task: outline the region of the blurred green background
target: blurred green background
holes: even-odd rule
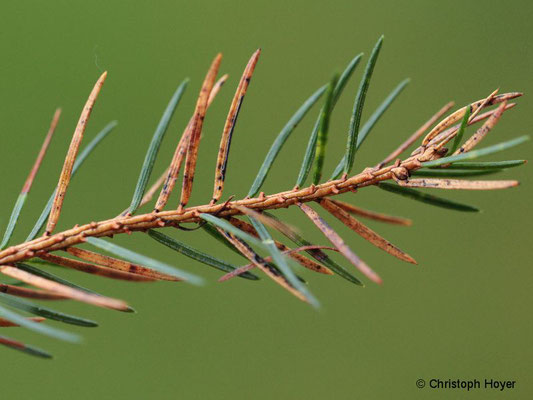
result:
[[[209,198],[218,142],[229,103],[245,63],[257,46],[263,50],[235,131],[225,194],[245,195],[275,135],[305,98],[362,50],[368,55],[379,35],[385,33],[385,42],[370,88],[364,119],[400,80],[410,76],[412,82],[373,131],[356,161],[356,170],[376,163],[450,99],[461,105],[483,97],[495,89],[526,92],[516,109],[509,111],[485,143],[494,143],[528,133],[532,124],[532,3],[527,1],[244,1],[92,1],[2,1],[0,8],[2,69],[0,109],[3,227],[41,143],[56,105],[64,109],[55,139],[24,210],[14,239],[23,241],[55,184],[79,113],[94,82],[104,69],[110,72],[85,136],[89,139],[112,118],[120,125],[90,158],[70,186],[58,229],[113,216],[128,205],[146,149],[163,109],[178,83],[186,76],[192,81],[166,136],[154,173],[158,175],[166,166],[191,111],[204,73],[216,51],[225,53],[221,70],[231,77],[207,115],[192,205]],[[81,346],[69,345],[14,329],[4,332],[49,350],[57,357],[52,361],[42,361],[2,348],[1,397],[16,399],[356,399],[464,398],[464,391],[416,389],[416,379],[516,379],[518,388],[505,393],[483,389],[468,393],[468,398],[526,398],[533,395],[531,336],[531,201],[533,186],[528,165],[499,175],[523,182],[517,189],[493,192],[438,192],[443,196],[479,206],[484,213],[474,215],[438,209],[371,188],[343,198],[366,208],[414,218],[411,228],[368,224],[417,259],[420,266],[407,265],[378,250],[328,218],[354,249],[385,279],[382,288],[369,283],[364,290],[339,279],[302,272],[324,306],[317,312],[294,299],[266,278],[257,283],[240,280],[217,284],[218,273],[160,246],[141,234],[115,238],[116,242],[207,277],[209,284],[201,289],[183,284],[132,284],[65,272],[79,283],[130,301],[139,314],[124,314],[66,302],[56,307],[100,321],[97,329],[75,329],[87,338]],[[264,187],[266,193],[288,189],[293,185],[317,108],[292,135]],[[352,104],[362,70],[361,65],[334,113],[326,164],[328,175],[342,154]],[[175,232],[176,237],[237,264],[244,261],[199,232]],[[314,240],[326,244],[326,240],[295,210],[278,212]],[[530,143],[492,159],[529,158]]]

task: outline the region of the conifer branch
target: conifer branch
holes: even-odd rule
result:
[[[495,173],[525,164],[525,160],[490,161],[480,162],[476,159],[523,144],[529,137],[523,136],[479,149],[474,147],[485,138],[507,111],[515,106],[510,100],[520,97],[520,92],[498,94],[497,89],[485,98],[464,106],[438,122],[454,105],[449,102],[378,164],[351,176],[356,154],[380,118],[409,82],[402,80],[362,126],[363,109],[371,78],[383,41],[382,36],[375,47],[359,85],[348,130],[346,150],[330,180],[322,180],[329,125],[333,109],[362,56],[354,57],[343,73],[318,89],[300,106],[279,133],[268,153],[246,197],[236,198],[232,195],[221,203],[228,164],[229,151],[238,116],[261,50],[252,54],[238,84],[223,128],[217,155],[212,196],[202,205],[189,206],[194,177],[198,176],[197,158],[203,123],[208,108],[227,79],[226,74],[215,83],[222,57],[218,53],[207,72],[192,116],[186,126],[164,173],[148,188],[156,157],[171,119],[189,81],[184,79],[173,95],[152,137],[129,207],[118,216],[75,226],[54,234],[64,204],[65,194],[73,175],[88,155],[117,123],[111,123],[78,154],[88,120],[107,73],[99,78],[86,103],[74,132],[57,187],[26,241],[6,248],[29,190],[44,156],[59,117],[58,110],[21,194],[24,198],[15,205],[0,250],[0,274],[14,280],[0,282],[0,313],[0,327],[22,327],[63,340],[74,341],[78,337],[43,324],[45,318],[85,327],[96,326],[95,322],[50,309],[24,300],[74,300],[101,307],[128,312],[134,311],[126,302],[99,294],[42,269],[43,263],[56,265],[99,276],[136,282],[168,281],[200,284],[204,281],[198,276],[104,239],[127,233],[138,232],[183,255],[224,273],[219,282],[235,277],[257,280],[256,271],[263,273],[295,297],[315,307],[319,307],[319,302],[296,273],[295,266],[324,275],[337,275],[354,284],[364,286],[360,279],[327,255],[326,251],[337,252],[372,282],[381,283],[381,278],[311,206],[315,203],[369,243],[403,261],[416,265],[414,258],[365,225],[356,217],[405,226],[410,226],[412,220],[363,209],[334,197],[372,186],[430,205],[458,211],[477,212],[478,208],[416,189],[494,190],[514,187],[519,183],[514,180],[471,180],[467,178]],[[295,187],[272,194],[264,194],[260,189],[280,152],[299,123],[325,92],[324,102],[311,134]],[[238,266],[196,249],[161,231],[183,232],[202,228],[246,260],[246,265]],[[312,244],[295,228],[271,213],[279,208],[298,207],[332,245]],[[0,344],[42,358],[51,357],[46,352],[11,339],[0,337]],[[180,202],[177,208],[165,210],[183,165],[184,169]],[[483,121],[483,125],[462,144],[462,139],[467,127]],[[279,232],[294,242],[294,248],[273,237],[269,229]],[[407,156],[398,158],[428,130],[420,146]],[[150,212],[140,212],[139,208],[149,203],[160,188],[160,193]],[[303,186],[314,164],[313,185]],[[97,249],[93,251],[78,247],[85,243]],[[48,218],[45,235],[37,236]],[[12,309],[35,315],[31,317],[22,316]],[[480,113],[493,105],[497,108]]]

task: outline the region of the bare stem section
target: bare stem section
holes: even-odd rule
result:
[[[199,214],[206,213],[224,217],[243,214],[235,206],[242,206],[259,211],[282,208],[286,208],[294,204],[314,201],[323,197],[329,197],[338,194],[357,190],[359,188],[377,184],[382,181],[392,179],[394,166],[387,166],[375,171],[370,172],[366,170],[350,178],[331,181],[318,185],[314,185],[298,190],[291,190],[270,195],[238,200],[216,205],[209,204],[182,209],[148,213],[140,215],[119,217],[76,227],[51,236],[43,236],[32,241],[8,248],[0,252],[0,264],[10,263],[25,260],[41,253],[62,249],[84,242],[87,237],[96,237],[107,236],[134,231],[145,231],[149,229],[167,226],[177,226],[184,223],[196,223],[200,221]],[[430,147],[421,156],[412,156],[399,165],[409,171],[413,171],[421,167],[421,162],[431,160],[435,157],[434,148]]]

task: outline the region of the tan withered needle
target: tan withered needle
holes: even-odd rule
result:
[[[427,121],[416,131],[404,142],[392,152],[381,162],[377,166],[377,168],[380,168],[396,158],[408,148],[423,134],[445,114],[455,104],[453,101],[448,103],[444,106],[435,114]]]
[[[235,208],[244,214],[250,216],[267,225],[275,229],[289,237],[294,237],[298,235],[295,229],[284,223],[276,219],[242,206],[235,206]],[[298,253],[289,253],[289,256],[306,268],[323,274],[332,275],[333,273],[330,269]],[[230,218],[229,221],[240,229],[256,237],[259,237],[257,232],[253,226],[241,220],[234,218]],[[291,250],[279,241],[274,240],[274,243],[279,250],[284,251]]]
[[[264,224],[273,228],[284,234],[289,237],[293,237],[298,234],[297,229],[279,220],[272,217],[243,206],[239,205],[234,205],[233,207],[243,214],[250,216],[258,220]]]
[[[209,96],[207,107],[208,108],[209,108],[217,95],[222,87],[226,82],[229,76],[228,74],[224,74],[214,85]]]
[[[261,51],[259,48],[251,57],[244,71],[231,104],[224,128],[220,143],[215,172],[215,176],[213,194],[211,203],[214,204],[221,198],[223,190],[231,141],[239,113],[248,87]]]
[[[130,309],[124,301],[85,292],[26,272],[22,270],[9,266],[0,266],[0,272],[6,275],[26,283],[52,292],[74,300],[101,307],[113,309],[121,311],[129,311]]]
[[[33,350],[27,345],[21,342],[14,340],[1,336],[0,337],[0,344],[10,348],[19,350],[24,351]],[[46,357],[50,359],[50,356]]]
[[[282,243],[274,239],[274,244],[279,250],[283,252],[287,252],[288,256],[292,258],[304,267],[310,270],[324,274],[330,275],[334,274],[330,269],[298,253],[293,251]],[[255,237],[259,238],[258,234],[254,227],[246,222],[236,218],[231,217],[227,219],[230,223],[239,229]],[[314,250],[312,249],[306,249],[309,250]]]
[[[254,252],[252,248],[234,235],[219,228],[216,228],[240,253],[261,270],[275,282],[288,291],[296,297],[305,302],[307,302],[306,297],[292,286],[288,280],[275,269],[264,261],[258,254]]]
[[[436,125],[427,135],[422,142],[422,145],[427,145],[431,139],[432,139],[438,134],[456,123],[462,119],[468,107],[470,107],[472,113],[476,113],[478,109],[503,102],[521,96],[523,93],[513,92],[492,97],[489,101],[485,102],[486,98],[474,102],[467,106],[463,107],[456,111]]]
[[[222,58],[222,54],[219,53],[215,58],[205,78],[196,106],[193,123],[191,128],[190,139],[187,148],[187,155],[185,165],[182,189],[179,207],[178,209],[181,210],[186,206],[190,197],[192,190],[195,171],[202,128],[207,108],[208,100],[215,81]]]
[[[457,131],[459,130],[460,124],[458,124],[440,133],[431,140],[428,145],[429,146],[438,144],[439,148],[446,144],[450,140],[455,137]],[[468,125],[472,125],[477,123],[488,118],[494,114],[498,110],[491,110],[472,118],[474,119],[469,118]],[[510,103],[505,105],[504,112],[516,106],[516,103]],[[418,154],[416,151],[412,154]]]
[[[473,113],[471,107],[469,111],[471,113],[469,117],[468,116],[467,126],[472,124],[474,120],[479,113],[494,97],[499,91],[499,89],[494,90]],[[441,142],[436,148],[439,149],[443,147],[445,143],[446,143],[453,137],[455,137],[459,129],[457,129],[453,133],[449,135],[448,139]],[[503,109],[505,109],[508,101],[503,101]],[[458,154],[456,151],[454,154]],[[452,129],[454,128],[449,128]]]
[[[43,300],[62,300],[67,298],[65,297],[51,292],[26,288],[5,284],[0,284],[0,292],[19,297],[29,298]]]
[[[379,284],[382,284],[382,279],[362,260],[346,245],[344,241],[312,208],[305,204],[299,203],[299,207],[339,251],[341,254],[366,276],[373,281]]]
[[[495,126],[502,116],[508,102],[503,102],[482,126],[482,127],[475,132],[464,144],[453,153],[455,155],[462,153],[467,152],[474,148],[492,129]]]
[[[160,194],[153,211],[160,212],[165,206],[175,185],[177,179],[186,154],[194,120],[195,115],[194,113],[184,131],[177,146],[170,165],[167,169],[148,191],[143,198],[140,204],[143,205],[150,201],[154,194],[164,182],[164,186],[160,193]],[[207,108],[208,109],[228,77],[227,73],[219,79],[215,84],[212,89],[208,99]]]
[[[55,131],[61,114],[61,108],[56,108],[52,121],[44,141],[42,145],[38,155],[32,168],[26,180],[21,193],[24,194],[29,193],[33,182],[43,160]]]
[[[71,247],[66,249],[68,253],[83,260],[110,268],[116,270],[144,276],[145,277],[159,280],[176,281],[180,281],[179,279],[173,276],[162,273],[143,266],[118,259],[98,253],[75,247]]]
[[[327,250],[338,251],[337,249],[329,246],[310,245],[308,246],[304,246],[292,249],[286,249],[282,251],[282,254],[290,256],[295,253],[313,250]],[[218,282],[223,282],[240,275],[252,269],[256,268],[256,264],[251,263],[244,266],[238,268],[226,274],[219,278]],[[273,257],[269,256],[264,258],[264,262],[271,262]]]
[[[3,237],[0,242],[0,248],[5,248],[8,244],[15,228],[22,208],[30,191],[31,187],[41,165],[57,126],[61,112],[60,108],[56,109],[49,128],[36,159],[23,186],[20,194],[14,207],[8,223]]]
[[[19,325],[6,319],[2,318],[0,318],[0,327],[17,327],[21,325]],[[33,322],[40,323],[45,321],[46,319],[42,317],[27,317],[26,319]]]
[[[364,209],[342,201],[332,199],[331,201],[336,205],[341,208],[345,211],[349,213],[357,215],[365,218],[377,221],[399,225],[406,226],[412,226],[412,220],[405,218],[393,216]]]
[[[104,72],[99,78],[89,96],[80,116],[78,123],[74,132],[58,183],[54,200],[46,229],[45,235],[49,235],[53,232],[59,217],[64,199],[65,194],[69,184],[74,163],[81,143],[86,126],[89,119],[95,102],[107,76],[107,72]]]
[[[468,123],[472,123],[471,122],[479,113],[483,108],[485,108],[488,103],[496,96],[499,91],[499,87],[498,89],[494,90],[482,103],[476,110],[471,110],[471,114],[468,119]]]
[[[398,182],[401,186],[423,188],[451,189],[452,190],[491,190],[504,189],[518,186],[519,182],[514,180],[477,181],[450,179],[438,179],[429,178],[425,179],[420,179],[398,180]]]
[[[51,355],[43,351],[41,351],[23,343],[6,337],[0,336],[0,344],[12,349],[18,350],[29,354],[36,355],[43,358],[48,359],[52,358]]]
[[[360,222],[330,200],[324,198],[319,201],[319,204],[326,210],[340,221],[359,235],[377,247],[394,256],[402,260],[414,264],[418,263],[409,255]]]
[[[153,281],[156,279],[113,269],[89,263],[63,257],[51,254],[43,254],[38,257],[51,263],[94,275],[101,276],[113,279],[142,282],[145,281]]]

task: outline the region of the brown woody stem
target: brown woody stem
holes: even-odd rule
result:
[[[373,185],[385,180],[393,178],[392,170],[396,167],[392,165],[374,170],[366,169],[362,172],[349,178],[331,181],[297,190],[291,190],[271,195],[232,201],[223,204],[213,205],[209,204],[186,208],[182,210],[171,210],[132,216],[121,216],[111,219],[78,226],[50,236],[43,236],[28,242],[10,247],[0,252],[0,265],[8,264],[25,260],[41,254],[70,247],[84,242],[86,237],[93,237],[110,236],[131,231],[144,231],[148,229],[169,226],[177,226],[184,223],[195,223],[200,221],[199,214],[204,213],[215,214],[219,217],[243,214],[234,206],[243,206],[258,211],[271,209],[286,208],[297,203],[303,203],[355,190],[362,187]],[[398,165],[409,171],[413,171],[421,167],[421,163],[438,157],[432,145],[422,154],[410,157]]]

